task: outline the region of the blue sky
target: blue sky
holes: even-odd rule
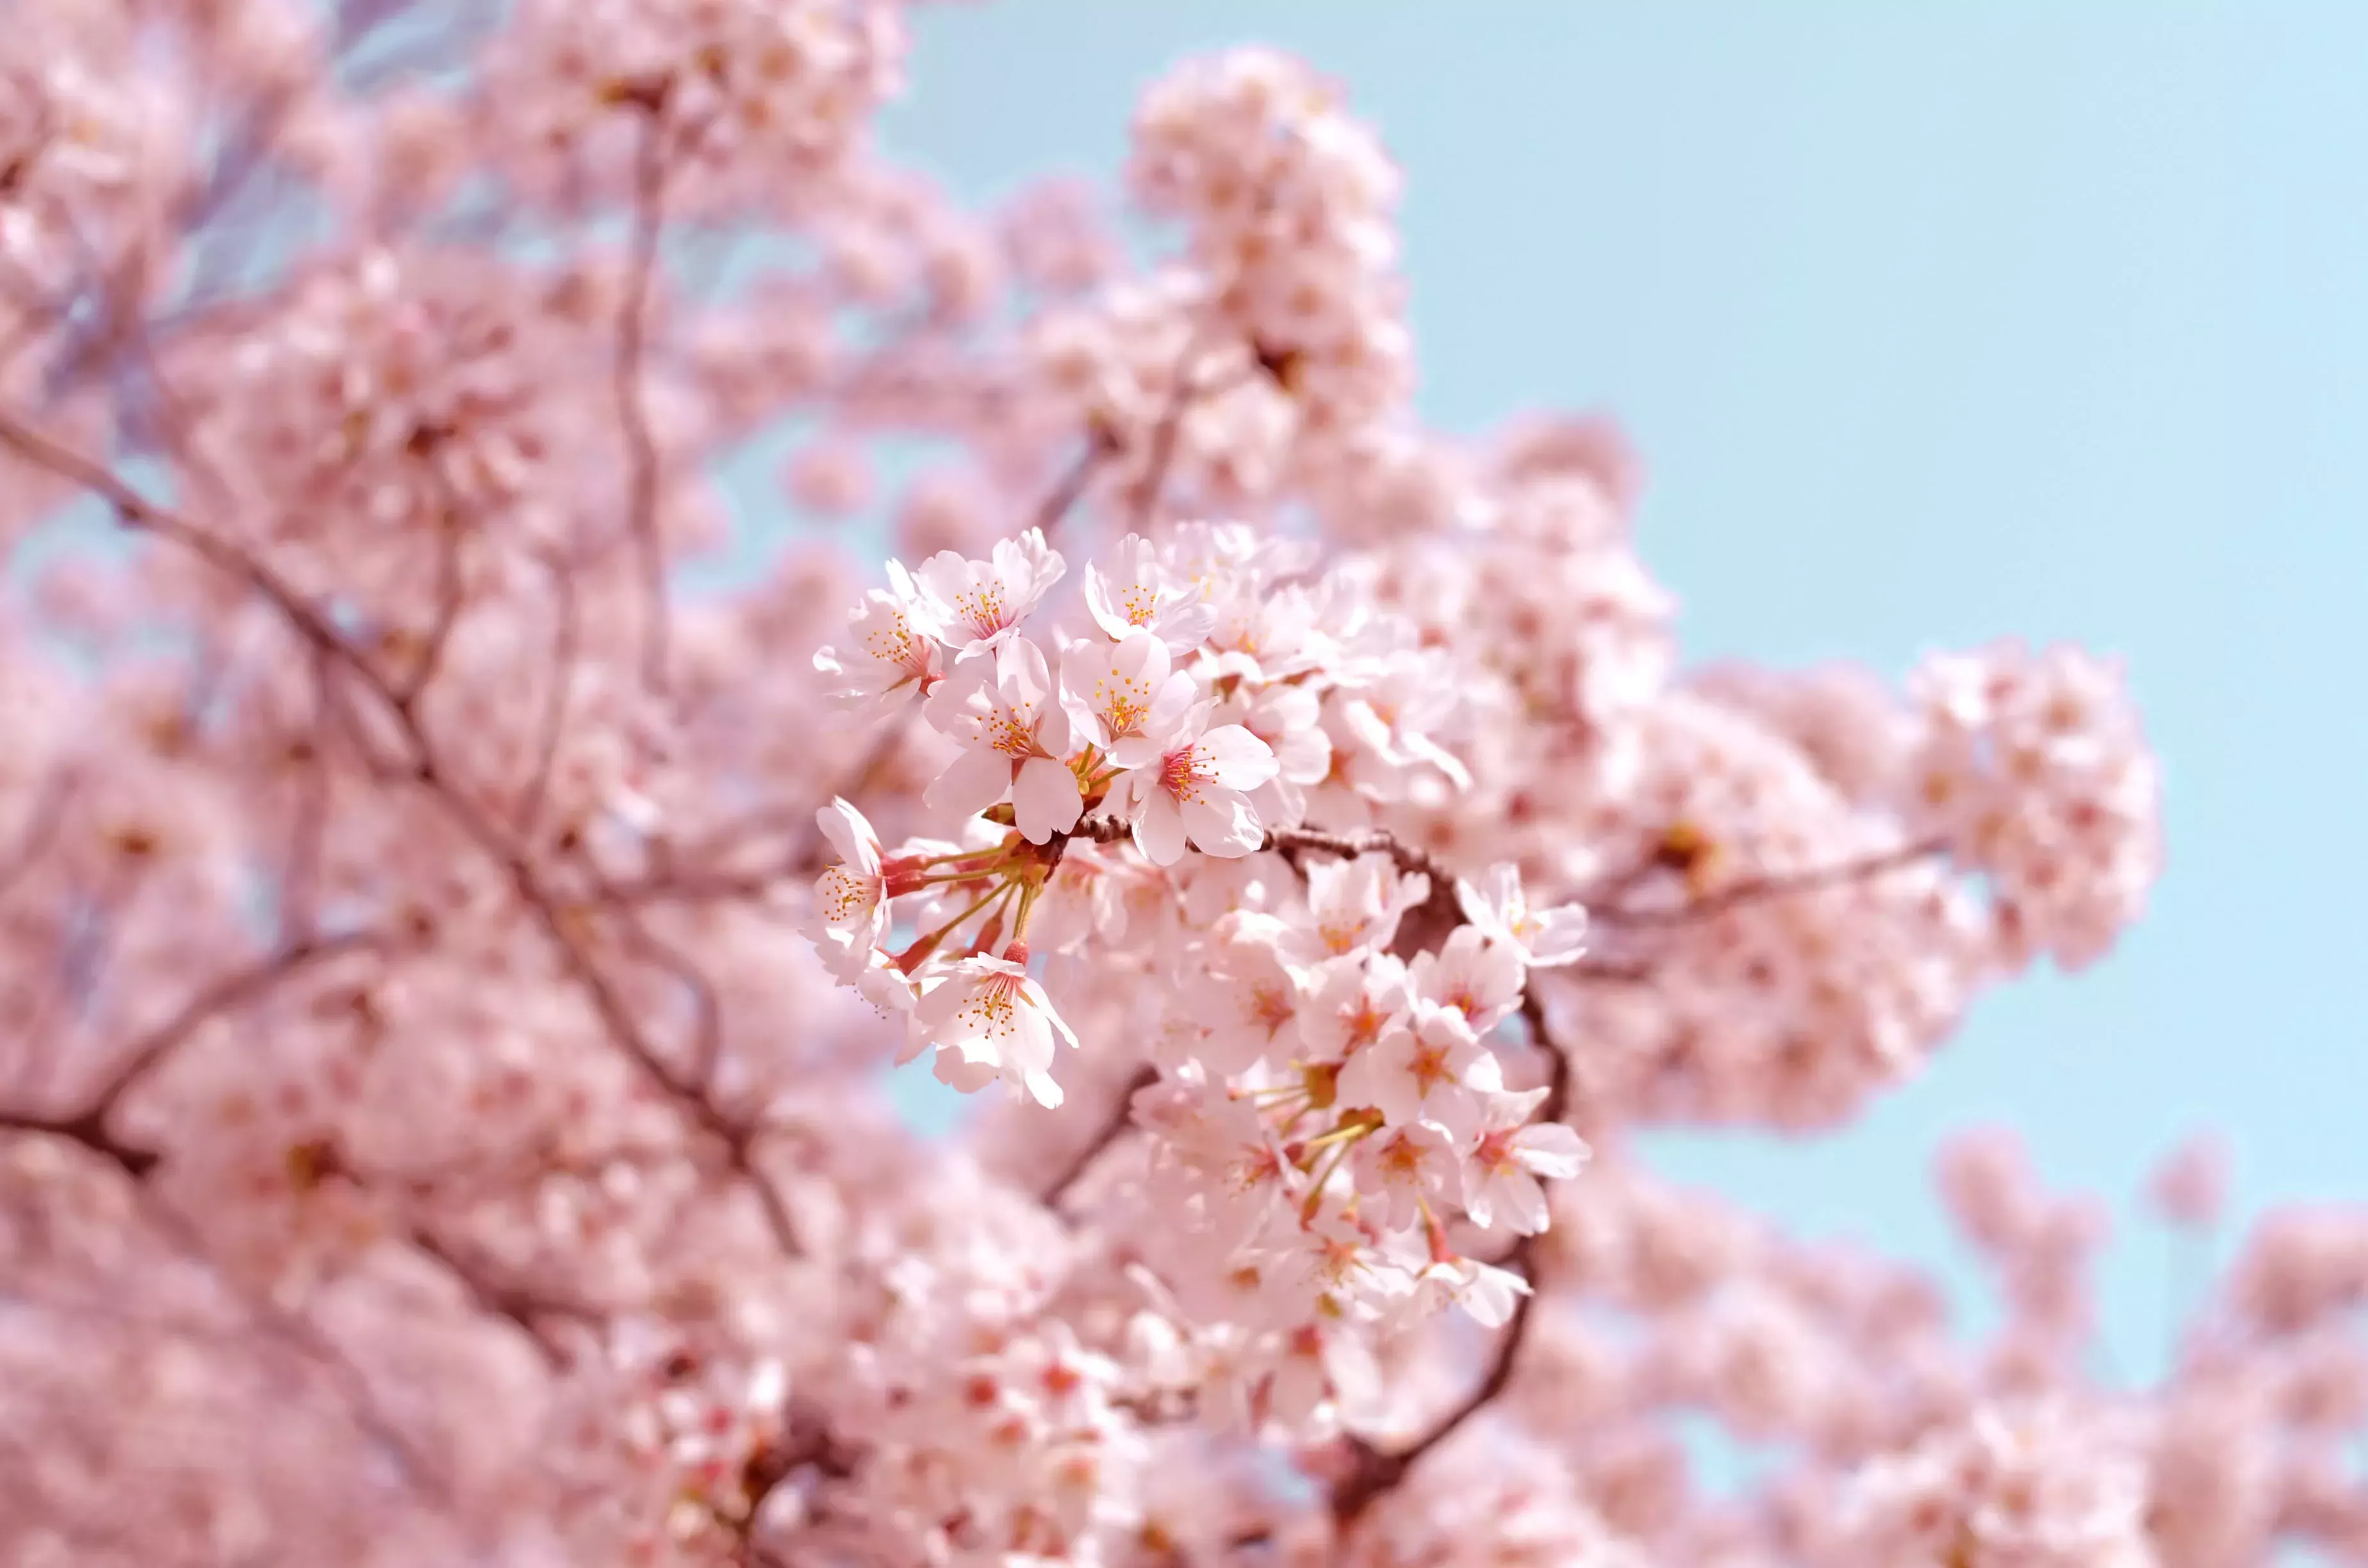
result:
[[[888,141],[965,196],[986,197],[1049,171],[1113,172],[1139,86],[1185,51],[1254,40],[1293,49],[1341,81],[1406,169],[1405,233],[1428,418],[1466,431],[1534,406],[1611,409],[1639,440],[1651,475],[1639,528],[1647,562],[1681,597],[1686,653],[1793,664],[1848,657],[1896,673],[1931,644],[2068,637],[2125,656],[2166,767],[2170,866],[2149,918],[2103,966],[1992,994],[1925,1075],[1848,1133],[1817,1142],[1665,1139],[1668,1166],[1820,1234],[1855,1235],[1937,1265],[1951,1252],[1922,1174],[1937,1137],[1976,1121],[2018,1123],[2050,1178],[2124,1199],[2162,1148],[2198,1125],[2221,1125],[2236,1142],[2241,1201],[2358,1195],[2368,1186],[2360,1087],[2368,1039],[2361,891],[2368,882],[2368,734],[2354,693],[2368,666],[2368,6],[2138,5],[1393,4],[1002,0],[923,8],[909,99],[890,117]],[[2134,1225],[2107,1278],[2116,1359],[2147,1366],[2164,1340],[2165,1247]]]

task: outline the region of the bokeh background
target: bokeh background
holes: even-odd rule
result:
[[[1534,406],[1614,412],[1644,453],[1643,556],[1679,597],[1688,657],[1860,661],[1896,675],[1930,644],[2069,638],[2123,656],[2165,763],[2170,865],[2149,918],[2107,962],[1991,994],[1929,1070],[1847,1133],[1809,1142],[1725,1135],[1656,1139],[1668,1167],[1816,1236],[1854,1236],[1970,1284],[1925,1180],[1933,1144],[1953,1130],[2003,1119],[2021,1128],[2046,1178],[2113,1199],[2126,1213],[2103,1285],[2111,1362],[2127,1376],[2151,1372],[2199,1264],[2135,1216],[2135,1199],[2154,1159],[2198,1127],[2224,1128],[2236,1152],[2237,1209],[2368,1192],[2368,4],[2209,6],[2168,0],[1782,5],[1686,0],[1128,5],[1101,0],[1005,0],[921,8],[909,97],[886,127],[890,143],[965,197],[985,199],[1053,171],[1113,176],[1139,88],[1182,52],[1254,40],[1290,48],[1335,77],[1399,160],[1424,416],[1471,432]],[[898,1085],[916,1119],[940,1126],[954,1109],[925,1076]]]

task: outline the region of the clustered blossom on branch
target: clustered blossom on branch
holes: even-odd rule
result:
[[[2003,1133],[1950,1144],[1934,1183],[2002,1305],[1994,1332],[1968,1336],[1931,1280],[1659,1180],[1637,1135],[1659,1126],[1827,1129],[1913,1074],[1989,985],[2100,958],[2141,912],[2159,863],[2157,769],[2112,661],[2009,642],[1932,655],[1909,677],[1681,663],[1674,604],[1634,548],[1638,458],[1603,418],[1542,415],[1466,440],[1417,421],[1391,159],[1335,84],[1265,48],[1188,60],[1144,93],[1116,188],[1156,237],[1132,246],[1095,187],[1042,184],[975,211],[882,154],[871,132],[926,15],[888,0],[626,0],[496,6],[412,0],[21,0],[0,40],[0,1559],[11,1563],[1259,1568],[2234,1568],[2295,1546],[2368,1562],[2368,1490],[2351,1457],[2368,1417],[2368,1214],[2332,1206],[2268,1215],[2194,1303],[2170,1368],[2148,1387],[2100,1373],[2089,1275],[2110,1233],[2100,1207],[2051,1192]],[[2226,1203],[2222,1156],[2198,1142],[2165,1165],[2152,1203],[2196,1247]],[[916,1136],[893,1102],[924,1071],[972,1098],[952,1134]],[[1704,1420],[1750,1452],[1713,1475],[1688,1446]]]

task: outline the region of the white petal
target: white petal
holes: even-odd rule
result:
[[[1194,744],[1194,765],[1197,771],[1229,790],[1245,790],[1258,788],[1275,777],[1279,767],[1273,753],[1267,744],[1240,724],[1226,724],[1206,731]]]
[[[1019,710],[1040,708],[1053,689],[1047,660],[1035,643],[1023,636],[1014,635],[1003,643],[996,655],[996,673],[1000,696],[1008,706]]]
[[[876,835],[859,810],[842,798],[834,798],[830,805],[816,812],[817,824],[845,864],[867,875],[877,873],[882,858]]]
[[[1163,789],[1147,790],[1140,812],[1133,823],[1133,835],[1137,846],[1154,865],[1165,867],[1175,864],[1183,855],[1186,847],[1184,825],[1174,797]]]
[[[1192,844],[1205,853],[1220,858],[1237,858],[1258,851],[1264,839],[1262,824],[1245,799],[1229,791],[1210,791],[1180,807],[1182,824]]]
[[[1043,844],[1054,834],[1073,830],[1082,812],[1082,796],[1076,775],[1064,765],[1047,757],[1030,758],[1019,769],[1011,785],[1016,822],[1023,836],[1031,844]]]
[[[956,757],[927,789],[924,801],[933,810],[971,817],[999,802],[1011,786],[1013,777],[1008,758],[997,752],[968,749]]]
[[[1514,1138],[1514,1152],[1520,1164],[1542,1177],[1566,1179],[1577,1176],[1590,1153],[1588,1146],[1574,1129],[1556,1121],[1526,1127]]]

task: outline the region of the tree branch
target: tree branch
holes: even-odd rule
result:
[[[1531,1289],[1519,1297],[1496,1345],[1482,1380],[1470,1394],[1402,1449],[1383,1453],[1360,1438],[1350,1440],[1354,1461],[1349,1474],[1334,1487],[1330,1506],[1335,1520],[1344,1530],[1352,1527],[1374,1505],[1401,1484],[1416,1464],[1497,1400],[1508,1385],[1532,1319],[1538,1290],[1538,1236],[1522,1236],[1506,1255],[1504,1266],[1520,1270]],[[1521,1011],[1535,1041],[1547,1051],[1549,1061],[1548,1094],[1539,1107],[1538,1120],[1559,1120],[1567,1113],[1573,1069],[1567,1053],[1547,1032],[1543,1008],[1532,994],[1525,994]]]
[[[1943,852],[1947,846],[1939,839],[1930,839],[1806,871],[1747,878],[1674,907],[1636,907],[1612,903],[1589,907],[1590,917],[1601,924],[1640,928],[1674,926],[1706,919],[1759,901],[1853,883],[1908,866]]]
[[[363,931],[325,937],[302,939],[200,991],[168,1019],[132,1044],[121,1066],[80,1117],[102,1125],[131,1090],[160,1066],[169,1054],[213,1017],[261,999],[277,986],[310,968],[352,953],[381,949],[392,945],[392,938],[379,931]]]
[[[1079,1149],[1042,1192],[1039,1199],[1048,1208],[1054,1208],[1107,1149],[1132,1127],[1132,1102],[1136,1093],[1157,1081],[1156,1072],[1145,1066],[1130,1078],[1118,1096],[1113,1109],[1094,1135]]]

